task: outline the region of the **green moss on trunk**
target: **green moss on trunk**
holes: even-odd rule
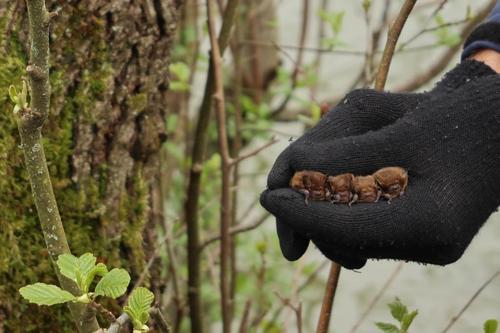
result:
[[[98,0],[90,4],[86,2],[65,5],[61,14],[54,23],[51,36],[51,112],[43,132],[45,150],[54,190],[71,250],[77,255],[90,251],[109,266],[127,268],[133,277],[138,277],[145,266],[146,255],[143,248],[143,233],[148,221],[150,183],[156,168],[156,156],[164,136],[163,118],[170,44],[175,24],[161,30],[155,17],[146,17],[140,4],[133,4],[134,8],[122,8],[107,0]],[[0,299],[0,328],[8,332],[71,332],[75,330],[66,306],[45,307],[32,305],[21,299],[18,289],[24,285],[38,281],[57,284],[40,228],[23,159],[17,127],[8,98],[8,87],[12,84],[19,85],[25,73],[27,32],[24,12],[18,12],[18,19],[4,41],[0,45]],[[0,40],[4,38],[9,17],[0,17]],[[163,15],[176,10],[172,1],[166,1]],[[59,2],[55,0],[48,0],[48,7],[55,7]],[[7,4],[9,0],[0,0],[0,9]]]

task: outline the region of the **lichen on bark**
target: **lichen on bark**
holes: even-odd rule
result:
[[[171,44],[176,22],[177,6],[174,0],[132,2],[100,0],[71,2],[51,0],[46,3],[51,10],[61,6],[60,16],[52,23],[51,40],[51,111],[43,133],[45,151],[56,197],[72,253],[79,254],[90,251],[109,265],[126,267],[134,277],[140,274],[149,255],[143,250],[142,237],[146,225],[150,225],[149,198],[150,184],[157,170],[158,152],[165,137],[163,124]],[[17,291],[19,287],[37,281],[56,283],[36,214],[25,169],[20,142],[7,91],[9,84],[18,84],[25,73],[28,46],[27,15],[22,1],[0,0],[0,135],[0,253],[0,329],[11,332],[48,331],[74,331],[67,309],[63,307],[40,307],[28,304],[21,300]]]

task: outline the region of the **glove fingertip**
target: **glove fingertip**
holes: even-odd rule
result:
[[[335,248],[330,245],[326,245],[320,242],[314,241],[315,244],[324,256],[330,260],[337,263],[343,267],[350,270],[359,269],[363,267],[366,263],[367,259],[359,256],[348,253],[346,249]]]
[[[291,261],[295,261],[299,259],[306,251],[308,247],[310,240],[298,234],[291,229],[285,224],[277,220],[276,222],[277,228],[277,232],[279,240],[280,248],[283,255],[287,260]]]

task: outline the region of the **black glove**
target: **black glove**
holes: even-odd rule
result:
[[[277,217],[281,249],[288,260],[296,260],[304,253],[310,238],[326,256],[348,268],[362,267],[367,258],[391,258],[444,265],[456,261],[487,218],[500,205],[500,197],[494,190],[500,186],[500,77],[486,65],[475,61],[465,61],[453,70],[430,92],[418,94],[399,94],[381,93],[370,90],[359,90],[349,94],[312,129],[288,147],[278,158],[268,178],[268,189],[261,196],[261,204]],[[311,202],[306,206],[302,195],[289,188],[288,183],[294,172],[302,170],[315,170],[331,175],[349,172],[366,176],[385,166],[401,166],[409,171],[409,184],[405,195],[389,203],[382,201],[377,203],[348,205],[325,202]]]

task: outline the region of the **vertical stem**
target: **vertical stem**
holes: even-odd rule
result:
[[[328,331],[334,299],[338,283],[341,268],[339,264],[332,262],[327,283],[327,285],[324,297],[316,331],[316,333],[325,333]]]
[[[242,87],[243,71],[241,57],[241,49],[237,46],[232,48],[234,61],[234,91],[233,95],[234,113],[234,119],[235,127],[232,148],[232,156],[239,156],[242,145],[241,130],[243,122],[241,104],[239,99],[242,93]],[[231,317],[234,317],[234,301],[236,290],[237,271],[236,252],[236,235],[231,233],[231,257],[230,261],[231,265],[230,284],[231,310]],[[238,194],[238,186],[240,178],[239,171],[239,163],[236,163],[233,168],[232,181],[232,208],[231,225],[232,229],[236,225],[238,212],[237,208]],[[240,36],[240,13],[238,13],[235,20],[235,36]]]
[[[44,123],[48,116],[50,99],[49,66],[49,30],[50,20],[53,15],[47,11],[44,0],[27,0],[31,41],[30,56],[30,64],[27,68],[31,91],[31,107],[20,110],[17,120],[27,169],[41,227],[51,260],[55,263],[59,255],[70,252],[52,186],[41,139],[41,131]],[[99,329],[95,316],[86,313],[86,306],[76,303],[68,304],[79,332],[93,332]],[[62,288],[76,295],[80,293],[76,285],[70,280],[60,274],[56,267],[57,275]]]
[[[201,106],[194,136],[194,140],[191,158],[191,166],[189,174],[189,181],[184,209],[187,227],[188,245],[188,298],[190,311],[191,329],[191,333],[203,333],[203,312],[201,304],[200,292],[201,284],[199,236],[198,214],[201,180],[201,174],[208,137],[208,126],[210,118],[210,113],[212,105],[212,99],[215,88],[214,81],[214,71],[212,62],[210,62],[206,82],[203,100]],[[218,46],[222,54],[227,46],[232,25],[233,25],[234,16],[239,0],[229,0],[226,6],[223,17],[223,22],[218,39]]]
[[[376,90],[383,90],[386,82],[388,73],[394,52],[398,39],[406,21],[410,14],[413,8],[416,3],[416,0],[406,0],[403,5],[394,23],[389,30],[386,43],[382,57],[377,74],[376,78],[375,87]]]
[[[298,76],[301,69],[303,59],[303,55],[305,40],[307,35],[309,20],[309,0],[303,0],[302,12],[301,31],[299,41],[299,46],[297,52],[297,58],[291,79],[292,81],[290,91],[279,106],[271,112],[271,117],[276,117],[282,112],[283,112],[291,99],[294,91],[297,86],[298,82]]]
[[[383,90],[386,82],[388,73],[398,39],[406,21],[410,14],[417,0],[406,0],[401,9],[394,23],[389,30],[387,39],[382,58],[376,78],[375,85],[375,90]],[[332,262],[328,279],[327,286],[321,310],[316,333],[326,333],[328,330],[333,302],[340,273],[340,267],[337,263]]]
[[[231,199],[230,195],[231,173],[231,159],[229,153],[227,138],[225,106],[223,85],[222,78],[222,63],[221,54],[215,33],[214,12],[213,0],[207,0],[207,17],[211,47],[211,58],[214,70],[214,74],[215,92],[213,96],[215,103],[215,109],[217,121],[218,133],[218,142],[219,150],[222,160],[221,164],[222,182],[220,209],[220,232],[221,236],[220,249],[220,278],[221,308],[224,333],[230,333],[231,329],[231,312],[229,274],[229,260],[231,256],[230,237],[229,231],[231,219]]]

